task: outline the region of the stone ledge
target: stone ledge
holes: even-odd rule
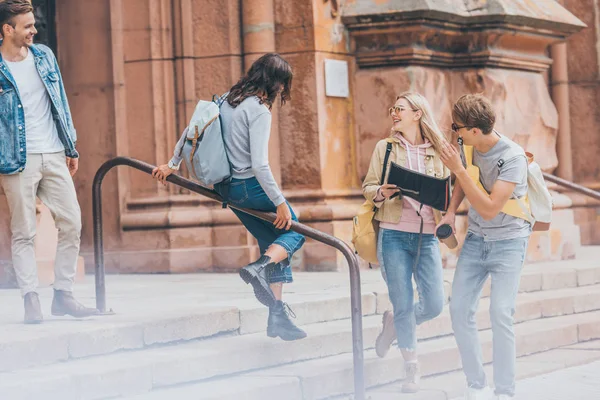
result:
[[[587,26],[580,20],[558,3],[541,0],[528,1],[526,5],[510,0],[471,0],[467,3],[463,0],[453,0],[426,2],[419,0],[353,0],[344,5],[342,13],[342,21],[351,27],[362,24],[371,24],[381,22],[414,20],[424,19],[437,20],[470,28],[479,29],[482,25],[513,24],[523,27],[527,27],[567,33],[575,33]]]
[[[450,1],[424,2],[416,0],[389,1],[357,0],[344,7],[342,20],[353,38],[357,62],[360,67],[377,67],[393,65],[419,65],[454,69],[469,68],[499,68],[538,72],[546,71],[551,64],[551,60],[546,53],[547,46],[581,30],[586,25],[557,3],[539,0],[529,1],[527,7],[503,0],[476,1],[468,8],[463,1]]]

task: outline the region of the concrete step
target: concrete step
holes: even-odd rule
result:
[[[221,335],[241,335],[264,332],[268,311],[252,298],[232,298],[228,300],[191,301],[187,298],[175,303],[168,298],[168,293],[163,286],[157,286],[154,298],[141,303],[135,307],[116,298],[111,304],[117,304],[117,315],[91,318],[79,321],[63,318],[50,319],[40,326],[23,326],[20,322],[8,324],[2,327],[3,333],[0,337],[0,373],[92,356],[109,354],[122,350],[135,350],[158,345],[205,338]],[[350,318],[350,300],[346,275],[334,273],[303,274],[299,280],[308,281],[290,286],[296,292],[286,293],[286,299],[297,314],[297,323],[303,325]],[[558,289],[583,287],[600,283],[600,260],[587,256],[579,260],[575,260],[528,265],[524,268],[520,286],[521,293],[541,292]],[[392,308],[387,293],[387,289],[378,271],[363,271],[362,302],[364,316],[379,314]],[[182,281],[175,282],[183,292],[195,293],[199,284],[189,277]],[[441,329],[438,334],[450,334],[449,319],[447,315],[435,321],[441,328],[421,327],[421,331],[429,329]],[[147,290],[143,285],[136,286],[125,276],[124,289],[133,294]],[[231,279],[218,275],[218,285],[213,289],[225,292]],[[325,282],[333,279],[341,282],[319,290],[310,289]],[[445,270],[445,278],[451,282],[454,270]],[[484,298],[489,295],[489,281],[483,292]],[[558,300],[567,308],[569,302]],[[232,281],[239,284],[237,275]],[[526,312],[527,308],[518,311]]]
[[[10,399],[54,398],[71,399],[97,399],[147,391],[154,387],[162,387],[289,363],[334,355],[351,351],[351,329],[349,319],[305,326],[308,337],[301,341],[289,342],[268,338],[264,333],[186,342],[175,345],[149,348],[142,351],[122,352],[11,372],[0,373],[0,393],[9,395]],[[366,343],[373,343],[380,325],[380,316],[371,316],[364,319],[364,332]]]
[[[518,399],[523,393],[523,386],[520,380],[530,378],[573,367],[587,364],[600,360],[600,340],[584,342],[530,355],[519,357],[516,364],[517,385],[516,390]],[[439,375],[427,377],[421,380],[421,391],[416,394],[407,394],[401,393],[401,382],[394,383],[371,389],[367,393],[369,400],[446,400],[451,399],[462,400],[465,388],[465,378],[462,370]],[[491,363],[485,366],[486,374],[492,386],[493,384],[493,371]],[[523,397],[530,400],[545,399],[545,397]],[[347,400],[347,396],[336,398],[336,400]],[[569,397],[561,397],[566,400]]]
[[[600,246],[588,246],[582,252],[585,256],[580,259],[530,264],[524,266],[521,277],[519,289],[519,293],[527,293],[588,286],[600,283]],[[377,313],[381,313],[392,308],[387,294],[387,287],[371,284],[363,285],[363,291],[376,293],[377,307]],[[491,283],[489,278],[482,289],[482,298],[490,297]],[[448,282],[452,282],[455,270],[444,270],[444,279]],[[446,294],[451,297],[451,286]]]
[[[151,348],[141,351],[125,352],[74,360],[63,363],[0,374],[0,393],[10,393],[16,398],[34,398],[40,390],[46,396],[55,393],[64,399],[100,398],[147,391],[153,388],[180,384],[302,361],[311,360],[351,352],[352,346],[350,320],[340,320],[307,325],[308,338],[297,342],[284,342],[268,338],[263,332],[235,337],[222,337]],[[519,298],[517,321],[529,321],[543,317],[576,313],[600,309],[600,285],[583,288],[521,294]],[[452,333],[447,308],[440,317],[421,326],[418,332],[420,339],[439,337]],[[380,329],[381,316],[374,315],[364,318],[363,331],[365,347],[371,348]],[[483,298],[478,315],[481,329],[489,327],[489,320],[487,316],[488,300]],[[352,365],[351,354],[347,354],[348,366]],[[316,364],[329,362],[326,360],[315,360]],[[25,387],[22,382],[29,382]]]
[[[165,311],[163,315],[157,314],[140,318],[130,313],[119,314],[103,317],[94,317],[83,320],[54,319],[37,326],[25,326],[20,323],[3,327],[3,332],[0,336],[0,372],[11,371],[69,360],[113,353],[122,350],[134,350],[158,345],[213,337],[219,335],[243,335],[265,331],[269,310],[252,299],[238,301],[238,306],[214,303],[208,306],[186,307]],[[298,295],[290,304],[297,316],[299,324],[311,324],[350,318],[350,295],[333,292],[329,294],[307,294],[302,296],[302,301]],[[363,315],[374,315],[376,311],[376,294],[367,292],[362,295]]]
[[[129,400],[164,400],[175,398],[182,400],[232,400],[242,398],[249,400],[273,400],[283,398],[299,398],[303,400],[317,400],[352,394],[353,388],[352,354],[341,354],[322,359],[305,361],[249,373],[177,387],[156,390],[142,395],[125,397]],[[523,356],[600,338],[600,311],[550,318],[526,322],[516,326],[518,356]],[[460,370],[460,357],[453,337],[445,337],[427,341],[421,344],[420,359],[424,377]],[[365,353],[365,380],[367,387],[373,387],[396,381],[403,378],[403,361],[399,351],[393,351],[384,359],[379,359],[371,349]],[[492,357],[492,337],[490,329],[479,333],[485,362],[490,362]],[[257,385],[268,385],[276,394],[272,397],[251,393],[247,395],[244,383],[252,381]],[[296,379],[288,382],[288,387],[276,392],[274,386],[279,384],[278,379]],[[273,386],[268,383],[275,379]]]

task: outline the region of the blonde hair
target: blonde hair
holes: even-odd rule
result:
[[[443,143],[446,139],[445,135],[443,134],[433,116],[430,104],[425,97],[418,93],[412,92],[404,92],[397,97],[396,102],[400,99],[405,99],[409,104],[413,111],[421,111],[422,114],[419,120],[419,127],[424,138],[426,138],[432,145],[435,151],[439,153],[442,151]]]

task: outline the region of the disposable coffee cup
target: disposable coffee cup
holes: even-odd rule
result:
[[[453,233],[452,228],[449,224],[444,224],[439,227],[436,231],[436,235],[448,248],[453,249],[457,247],[458,243]]]
[[[446,239],[452,235],[452,227],[448,224],[444,224],[440,226],[439,226],[436,232],[436,236],[440,239]]]

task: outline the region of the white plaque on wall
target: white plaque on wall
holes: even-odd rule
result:
[[[347,61],[330,59],[325,59],[325,87],[327,96],[345,98],[349,97],[349,88],[348,65]]]

